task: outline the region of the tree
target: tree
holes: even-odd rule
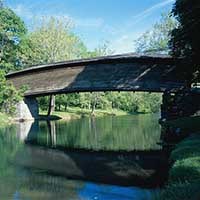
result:
[[[175,19],[168,14],[162,14],[161,19],[159,22],[154,24],[151,30],[146,31],[144,34],[135,41],[136,48],[136,52],[141,53],[167,53],[169,52],[169,48],[168,43],[170,39],[170,34],[173,29],[177,26],[177,23]]]
[[[69,106],[76,107],[80,106],[80,95],[77,93],[73,93],[69,94],[64,94],[56,96],[56,109],[60,111],[62,110],[62,106],[63,106],[65,111],[67,111],[67,109]]]
[[[92,51],[86,52],[88,53],[84,56],[87,57],[91,57],[89,58],[93,57],[97,57],[109,55],[113,54],[114,52],[111,48],[110,50],[109,43],[110,42],[106,41],[104,42]]]
[[[21,41],[23,37],[26,33],[26,29],[23,21],[10,9],[3,6],[3,2],[1,0],[0,2],[0,56],[0,111],[7,112],[5,113],[13,114],[15,111],[15,106],[17,102],[21,100],[22,92],[20,91],[16,91],[16,90],[13,85],[6,82],[5,74],[11,70],[15,70],[19,68],[20,66],[20,61],[18,56],[18,51],[21,44]]]
[[[0,69],[5,70],[3,71],[7,72],[11,70],[14,70],[20,67],[20,61],[18,56],[17,56],[19,48],[21,44],[21,40],[24,35],[25,35],[27,30],[26,29],[24,23],[11,9],[3,7],[1,3],[0,12],[0,62]]]
[[[200,82],[200,41],[199,33],[200,27],[200,1],[196,0],[176,0],[172,12],[173,15],[179,23],[178,27],[174,28],[172,32],[172,37],[169,44],[170,44],[171,54],[175,57],[181,57],[185,58],[186,63],[187,64],[181,67],[180,68],[180,74],[185,77],[188,81],[189,85],[194,82]]]
[[[0,70],[0,111],[4,112],[8,114],[14,114],[15,110],[15,105],[22,99],[22,95],[24,91],[23,88],[21,90],[17,91],[12,84],[10,84],[6,81],[5,76],[5,72],[2,70]]]
[[[29,34],[23,42],[24,42],[21,48],[21,53],[24,67],[31,65],[44,64],[67,60],[71,59],[82,58],[85,52],[86,52],[86,48],[83,43],[78,36],[72,33],[70,25],[70,21],[63,19],[59,20],[53,17],[48,20],[43,20],[38,28],[37,26],[34,31]]]

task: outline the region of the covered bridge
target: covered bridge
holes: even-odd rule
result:
[[[179,77],[178,68],[183,60],[179,59],[175,59],[165,55],[149,56],[143,56],[135,54],[126,54],[120,55],[102,57],[87,59],[75,60],[31,67],[23,70],[7,74],[6,79],[13,83],[16,88],[19,89],[25,85],[27,89],[24,95],[25,97],[25,103],[29,108],[33,117],[37,116],[35,97],[40,96],[55,94],[79,92],[108,91],[136,91],[159,92],[163,92],[168,91],[175,92],[181,88],[185,87],[185,81],[180,75]],[[23,109],[22,105],[19,109]],[[21,115],[24,111],[20,111]]]

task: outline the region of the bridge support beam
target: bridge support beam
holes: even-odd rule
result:
[[[37,98],[31,97],[25,97],[24,100],[20,101],[16,106],[16,119],[19,120],[31,120],[38,119],[39,117],[39,108],[38,103],[36,99]]]
[[[55,96],[54,95],[50,95],[49,104],[49,106],[47,116],[50,116],[55,109]]]

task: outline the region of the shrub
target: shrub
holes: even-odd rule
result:
[[[194,157],[198,157],[199,156],[200,158],[200,145],[199,147],[198,146],[192,147],[192,146],[190,147],[184,147],[176,149],[173,151],[172,152],[170,158],[171,161],[173,161],[185,159]],[[200,144],[199,142],[199,146]]]
[[[172,183],[177,182],[183,182],[185,181],[192,182],[192,181],[200,179],[200,157],[198,156],[196,157],[195,157],[179,160],[175,162],[171,169],[169,173],[169,183],[172,182]]]
[[[155,197],[154,196],[154,200],[199,200],[200,198],[200,189],[199,191],[200,185],[200,180],[197,181],[192,183],[187,182],[181,183],[179,183],[171,184],[166,187]]]
[[[2,70],[0,70],[0,111],[4,112],[8,114],[14,114],[15,112],[15,107],[18,102],[22,99],[22,95],[26,89],[25,87],[18,91],[16,90],[12,84],[7,82],[5,76],[5,72]]]
[[[171,161],[174,161],[184,159],[191,157],[195,157],[200,156],[200,137],[198,136],[194,136],[184,140],[178,144],[177,144],[175,149],[172,152],[170,158]]]

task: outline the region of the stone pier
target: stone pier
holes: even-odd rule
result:
[[[36,99],[37,98],[31,97],[25,97],[24,100],[20,101],[16,106],[16,119],[19,120],[31,120],[38,119],[39,117],[39,108],[38,103]]]

